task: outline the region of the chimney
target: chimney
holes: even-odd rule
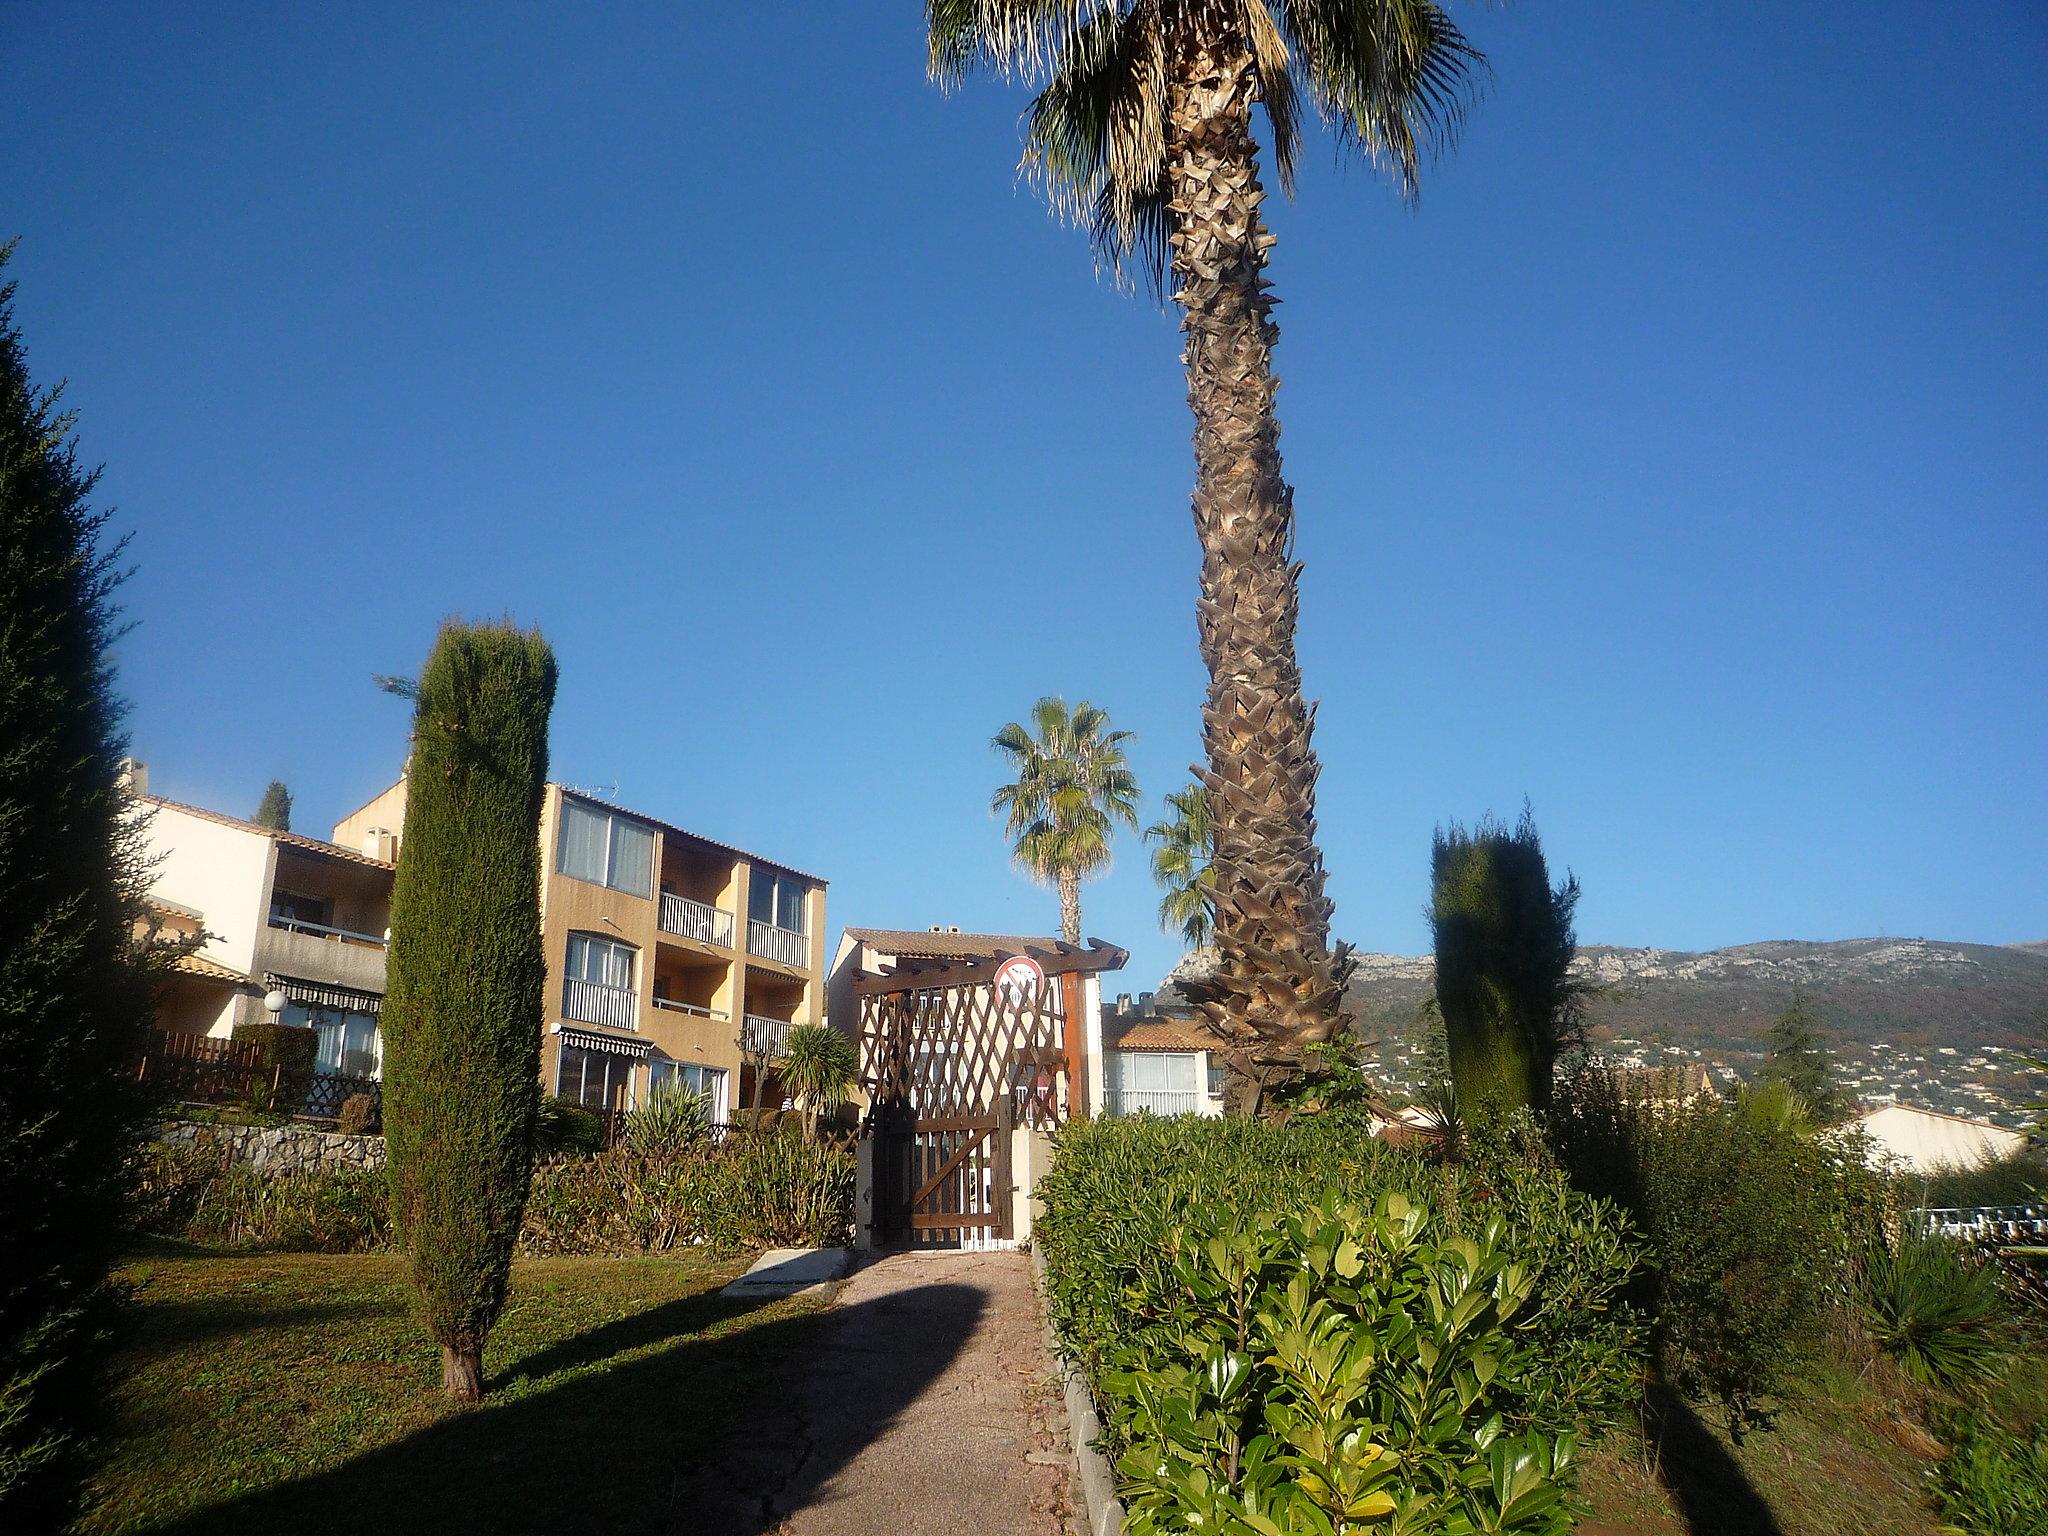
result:
[[[131,756],[118,760],[116,786],[124,793],[134,797],[147,796],[149,791],[148,764]]]
[[[1140,1012],[1149,1014],[1153,1009],[1155,993],[1151,991],[1143,991],[1138,994],[1138,1007]]]
[[[1130,994],[1121,994],[1116,995],[1115,1011],[1119,1016],[1127,1014],[1131,1011],[1132,999]]]
[[[395,862],[397,839],[393,833],[383,827],[370,827],[363,835],[362,852],[367,856],[389,862]]]

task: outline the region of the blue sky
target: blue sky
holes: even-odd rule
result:
[[[1011,870],[986,800],[998,776],[985,739],[1042,691],[1092,698],[1132,731],[1147,791],[1175,788],[1199,747],[1188,426],[1172,319],[1096,280],[1086,248],[1013,180],[1022,92],[985,82],[948,99],[924,82],[918,7],[423,6],[13,4],[0,7],[0,231],[17,234],[18,317],[41,378],[63,378],[135,561],[121,661],[135,742],[161,792],[242,813],[280,776],[318,830],[389,782],[403,754],[406,713],[370,676],[415,670],[443,614],[514,615],[544,628],[563,664],[553,743],[556,776],[829,877],[832,923],[1050,928],[1056,903]],[[1582,940],[1681,947],[1887,933],[1999,942],[2048,938],[2048,427],[2048,12],[2030,0],[1986,0],[1933,22],[1924,7],[1651,6],[1533,3],[1458,12],[1496,67],[1494,87],[1415,209],[1317,143],[1295,204],[1272,199],[1285,451],[1307,567],[1300,655],[1321,710],[1322,826],[1341,934],[1368,948],[1419,953],[1431,827],[1532,801],[1554,862],[1583,879]],[[1139,846],[1085,894],[1088,930],[1131,947],[1134,989],[1171,963]]]

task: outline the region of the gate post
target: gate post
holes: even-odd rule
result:
[[[857,1156],[853,1244],[856,1250],[871,1251],[880,1246],[876,1228],[876,1156],[877,1138],[872,1134],[862,1136],[857,1143]]]

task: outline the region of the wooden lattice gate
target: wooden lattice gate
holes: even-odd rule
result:
[[[866,1131],[874,1140],[875,1219],[880,1242],[916,1246],[952,1246],[1013,1238],[1012,1133],[1019,1124],[1049,1129],[1082,1110],[1080,1001],[1084,974],[1121,966],[1125,952],[1097,943],[1086,949],[1066,945],[1030,952],[1046,980],[1027,995],[994,985],[1008,955],[977,962],[912,965],[859,980],[864,1080],[871,1096]]]

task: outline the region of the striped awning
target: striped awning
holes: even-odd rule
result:
[[[559,1036],[565,1045],[637,1058],[652,1055],[653,1048],[650,1042],[558,1023],[552,1026],[552,1032]]]
[[[281,989],[290,1001],[309,1007],[327,1008],[376,1015],[380,1013],[382,1000],[381,994],[266,972],[264,978],[266,987]]]

